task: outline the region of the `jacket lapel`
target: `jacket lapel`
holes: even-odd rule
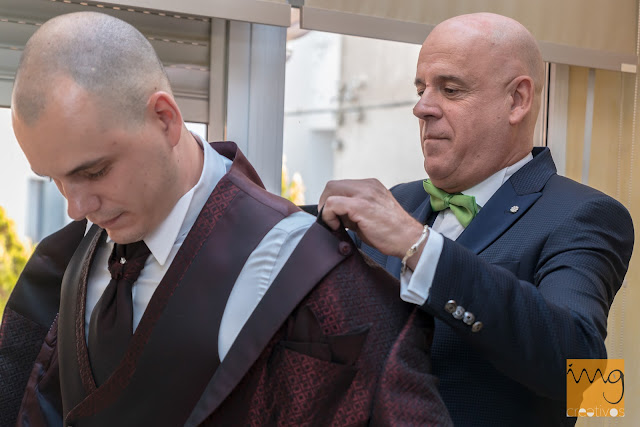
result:
[[[519,170],[506,182],[502,185],[458,238],[456,242],[462,245],[477,254],[481,252],[496,240],[520,218],[524,215],[527,211],[542,195],[542,190],[548,179],[557,172],[548,148],[537,147],[533,151],[534,158]]]
[[[80,243],[74,255],[71,259],[62,280],[61,291],[60,310],[58,324],[58,354],[60,369],[60,376],[63,404],[63,409],[65,414],[87,395],[95,390],[95,386],[88,375],[89,370],[86,355],[86,343],[84,339],[84,308],[86,293],[86,283],[92,258],[103,230],[94,224]]]
[[[187,421],[185,426],[196,426],[203,422],[225,399],[238,384],[295,308],[322,278],[338,264],[356,250],[346,232],[342,231],[339,236],[329,232],[320,223],[315,223],[307,232],[271,286],[246,323],[208,385]],[[318,253],[331,254],[320,258],[313,255]]]
[[[527,211],[542,194],[539,192],[523,195],[516,194],[511,183],[508,181],[502,185],[485,206],[480,211],[476,217],[456,240],[456,242],[466,247],[470,250],[477,254],[479,253],[496,240],[500,236]]]

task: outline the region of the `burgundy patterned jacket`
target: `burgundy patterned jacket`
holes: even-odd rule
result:
[[[220,153],[234,160],[231,170],[219,182],[150,301],[123,359],[107,382],[96,388],[89,362],[84,332],[86,281],[92,257],[103,231],[94,225],[84,237],[84,222],[74,223],[41,242],[22,275],[8,303],[0,330],[0,425],[46,426],[51,425],[100,426],[254,425],[258,426],[451,425],[449,415],[439,396],[431,370],[429,354],[433,331],[433,318],[398,299],[398,282],[380,268],[371,266],[355,248],[345,231],[332,232],[317,222],[308,231],[239,334],[222,363],[218,357],[217,339],[221,316],[236,278],[249,255],[275,223],[298,209],[285,200],[266,192],[252,167],[232,142],[212,144]]]

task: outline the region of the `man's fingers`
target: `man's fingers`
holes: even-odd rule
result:
[[[387,255],[402,257],[410,246],[415,242],[422,232],[424,226],[410,216],[398,203],[390,192],[377,180],[360,180],[356,181],[335,181],[326,187],[322,200],[323,205],[322,218],[329,227],[335,230],[340,226],[341,219],[346,227],[356,232],[362,241],[375,248]]]
[[[347,228],[357,228],[358,219],[358,206],[361,205],[361,201],[347,196],[329,196],[326,200],[322,208],[322,219],[331,229],[335,230],[339,228],[341,218]]]
[[[339,180],[329,181],[326,185],[324,190],[319,200],[318,206],[323,206],[328,198],[334,196],[367,198],[376,193],[375,190],[387,190],[377,179],[360,179],[358,180]]]
[[[335,180],[327,182],[327,183],[320,197],[319,202],[319,206],[323,206],[328,198],[334,196],[345,196],[349,197],[354,195],[354,185],[356,185],[353,180]]]

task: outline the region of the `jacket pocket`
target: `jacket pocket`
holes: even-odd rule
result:
[[[321,326],[312,310],[307,306],[303,306],[290,318],[287,327],[286,339],[280,343],[286,349],[318,359],[322,361],[340,364],[347,366],[353,366],[359,358],[369,330],[369,325],[363,325],[344,334],[328,335],[324,334]]]
[[[312,310],[307,306],[301,306],[287,321],[285,338],[276,345],[267,365],[267,398],[269,410],[266,420],[268,425],[287,426],[325,426],[335,424],[340,417],[339,410],[346,400],[353,400],[350,390],[352,383],[358,372],[357,364],[369,331],[369,325],[363,325],[344,334],[326,335]]]
[[[275,349],[267,369],[270,379],[266,382],[269,386],[267,393],[271,402],[270,418],[267,424],[282,426],[322,426],[331,424],[331,420],[337,415],[338,409],[347,395],[352,382],[358,371],[356,367],[324,360],[317,357],[316,348],[312,349],[313,355],[309,355],[290,348],[290,343],[282,342]]]

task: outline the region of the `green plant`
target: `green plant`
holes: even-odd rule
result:
[[[4,313],[4,308],[11,292],[31,253],[31,248],[21,242],[16,233],[13,221],[7,216],[4,209],[0,206],[0,313]]]

